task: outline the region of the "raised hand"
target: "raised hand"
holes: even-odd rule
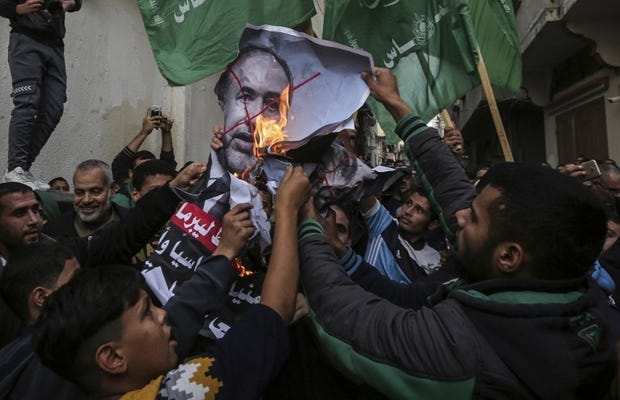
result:
[[[194,162],[179,172],[175,178],[170,182],[170,187],[175,187],[181,190],[185,191],[189,191],[202,176],[207,168],[207,164],[204,162]]]
[[[223,125],[218,125],[213,128],[213,134],[211,143],[211,147],[214,151],[218,151],[219,150],[223,147],[223,143],[222,138],[224,134],[225,130]]]
[[[559,170],[560,172],[575,178],[582,179],[586,175],[586,171],[584,169],[582,165],[569,163],[570,164],[566,164],[560,169]]]
[[[147,135],[151,133],[153,131],[152,130],[160,128],[162,120],[162,116],[151,116],[150,109],[151,108],[149,108],[143,120],[142,125],[142,132],[146,133]]]
[[[162,133],[163,134],[170,134],[171,132],[172,127],[174,123],[174,120],[165,115],[163,115],[160,120],[160,125]]]
[[[43,6],[43,0],[28,0],[23,3],[17,5],[15,9],[17,13],[18,14],[22,15],[31,13],[36,12],[41,10]]]
[[[223,255],[232,260],[239,255],[254,232],[255,229],[252,223],[249,210],[253,207],[248,203],[242,203],[232,208],[229,212],[224,215],[222,226],[222,231],[218,247],[212,255]]]
[[[276,215],[280,212],[290,211],[296,216],[299,210],[309,198],[311,189],[308,177],[301,166],[297,166],[293,168],[288,168],[284,176],[276,193],[275,207]]]
[[[383,68],[375,68],[372,75],[365,72],[361,74],[362,79],[366,82],[370,90],[371,95],[383,104],[396,120],[399,120],[411,112],[409,107],[402,99],[398,90],[397,79],[389,69]]]
[[[450,148],[453,153],[457,158],[459,162],[463,155],[463,139],[460,131],[456,128],[451,127],[447,127],[444,131],[444,135],[443,140]]]

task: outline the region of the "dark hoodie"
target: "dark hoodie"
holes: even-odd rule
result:
[[[519,381],[527,397],[545,399],[601,399],[606,394],[615,371],[615,346],[609,330],[609,309],[606,298],[596,284],[589,279],[561,281],[521,280],[512,279],[480,282],[451,292],[448,297],[455,299],[481,335]]]
[[[66,31],[65,26],[65,13],[63,12],[52,14],[46,11],[40,11],[23,15],[17,14],[16,7],[17,5],[25,2],[25,0],[0,0],[0,16],[10,19],[10,24],[12,31],[24,34],[42,43],[52,46],[63,47],[63,40]],[[82,0],[75,0],[75,7],[71,12],[77,11],[81,8]]]

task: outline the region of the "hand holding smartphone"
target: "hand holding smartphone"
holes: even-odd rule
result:
[[[582,178],[585,181],[591,180],[597,178],[601,176],[601,172],[596,160],[589,160],[580,164],[582,167],[585,174]]]
[[[152,117],[161,116],[161,107],[158,105],[152,105],[150,109],[150,116]]]

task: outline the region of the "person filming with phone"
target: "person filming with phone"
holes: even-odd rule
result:
[[[605,205],[610,206],[615,204],[615,199],[620,196],[620,168],[616,165],[611,163],[599,162],[593,159],[584,161],[580,163],[569,164],[563,165],[560,171],[575,178],[582,180]]]
[[[592,180],[592,185],[591,187],[594,193],[602,200],[604,204],[614,204],[616,198],[618,198],[620,194],[620,170],[616,165],[605,163],[598,163],[601,174],[600,176]]]
[[[130,181],[134,168],[138,166],[142,162],[156,158],[154,154],[145,150],[139,150],[144,142],[154,130],[159,129],[161,132],[161,147],[159,159],[168,163],[174,170],[177,164],[175,160],[172,139],[172,129],[174,122],[170,117],[162,113],[160,105],[152,105],[147,111],[143,119],[141,129],[136,135],[115,157],[111,164],[114,181],[118,186],[118,193],[113,197],[112,201],[123,207],[130,208],[134,205],[131,200],[131,185]]]
[[[7,170],[4,176],[4,182],[19,182],[27,185],[33,189],[48,190],[49,184],[35,179],[30,170],[33,163],[60,121],[66,99],[66,71],[64,55],[65,12],[75,12],[81,8],[82,0],[0,0],[0,16],[10,19],[11,30],[8,53],[8,62],[12,79],[12,97],[14,105],[9,126],[8,141],[8,161]]]

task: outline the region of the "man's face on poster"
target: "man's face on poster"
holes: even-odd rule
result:
[[[229,72],[228,83],[223,92],[222,105],[225,121],[225,131],[229,131],[223,138],[223,149],[219,153],[220,161],[231,172],[241,173],[255,163],[256,159],[253,153],[253,133],[256,121],[256,116],[264,109],[262,116],[269,119],[279,119],[279,99],[281,93],[289,83],[288,77],[283,67],[273,55],[267,52],[259,50],[254,50],[244,54],[233,64],[232,69],[238,80]]]

